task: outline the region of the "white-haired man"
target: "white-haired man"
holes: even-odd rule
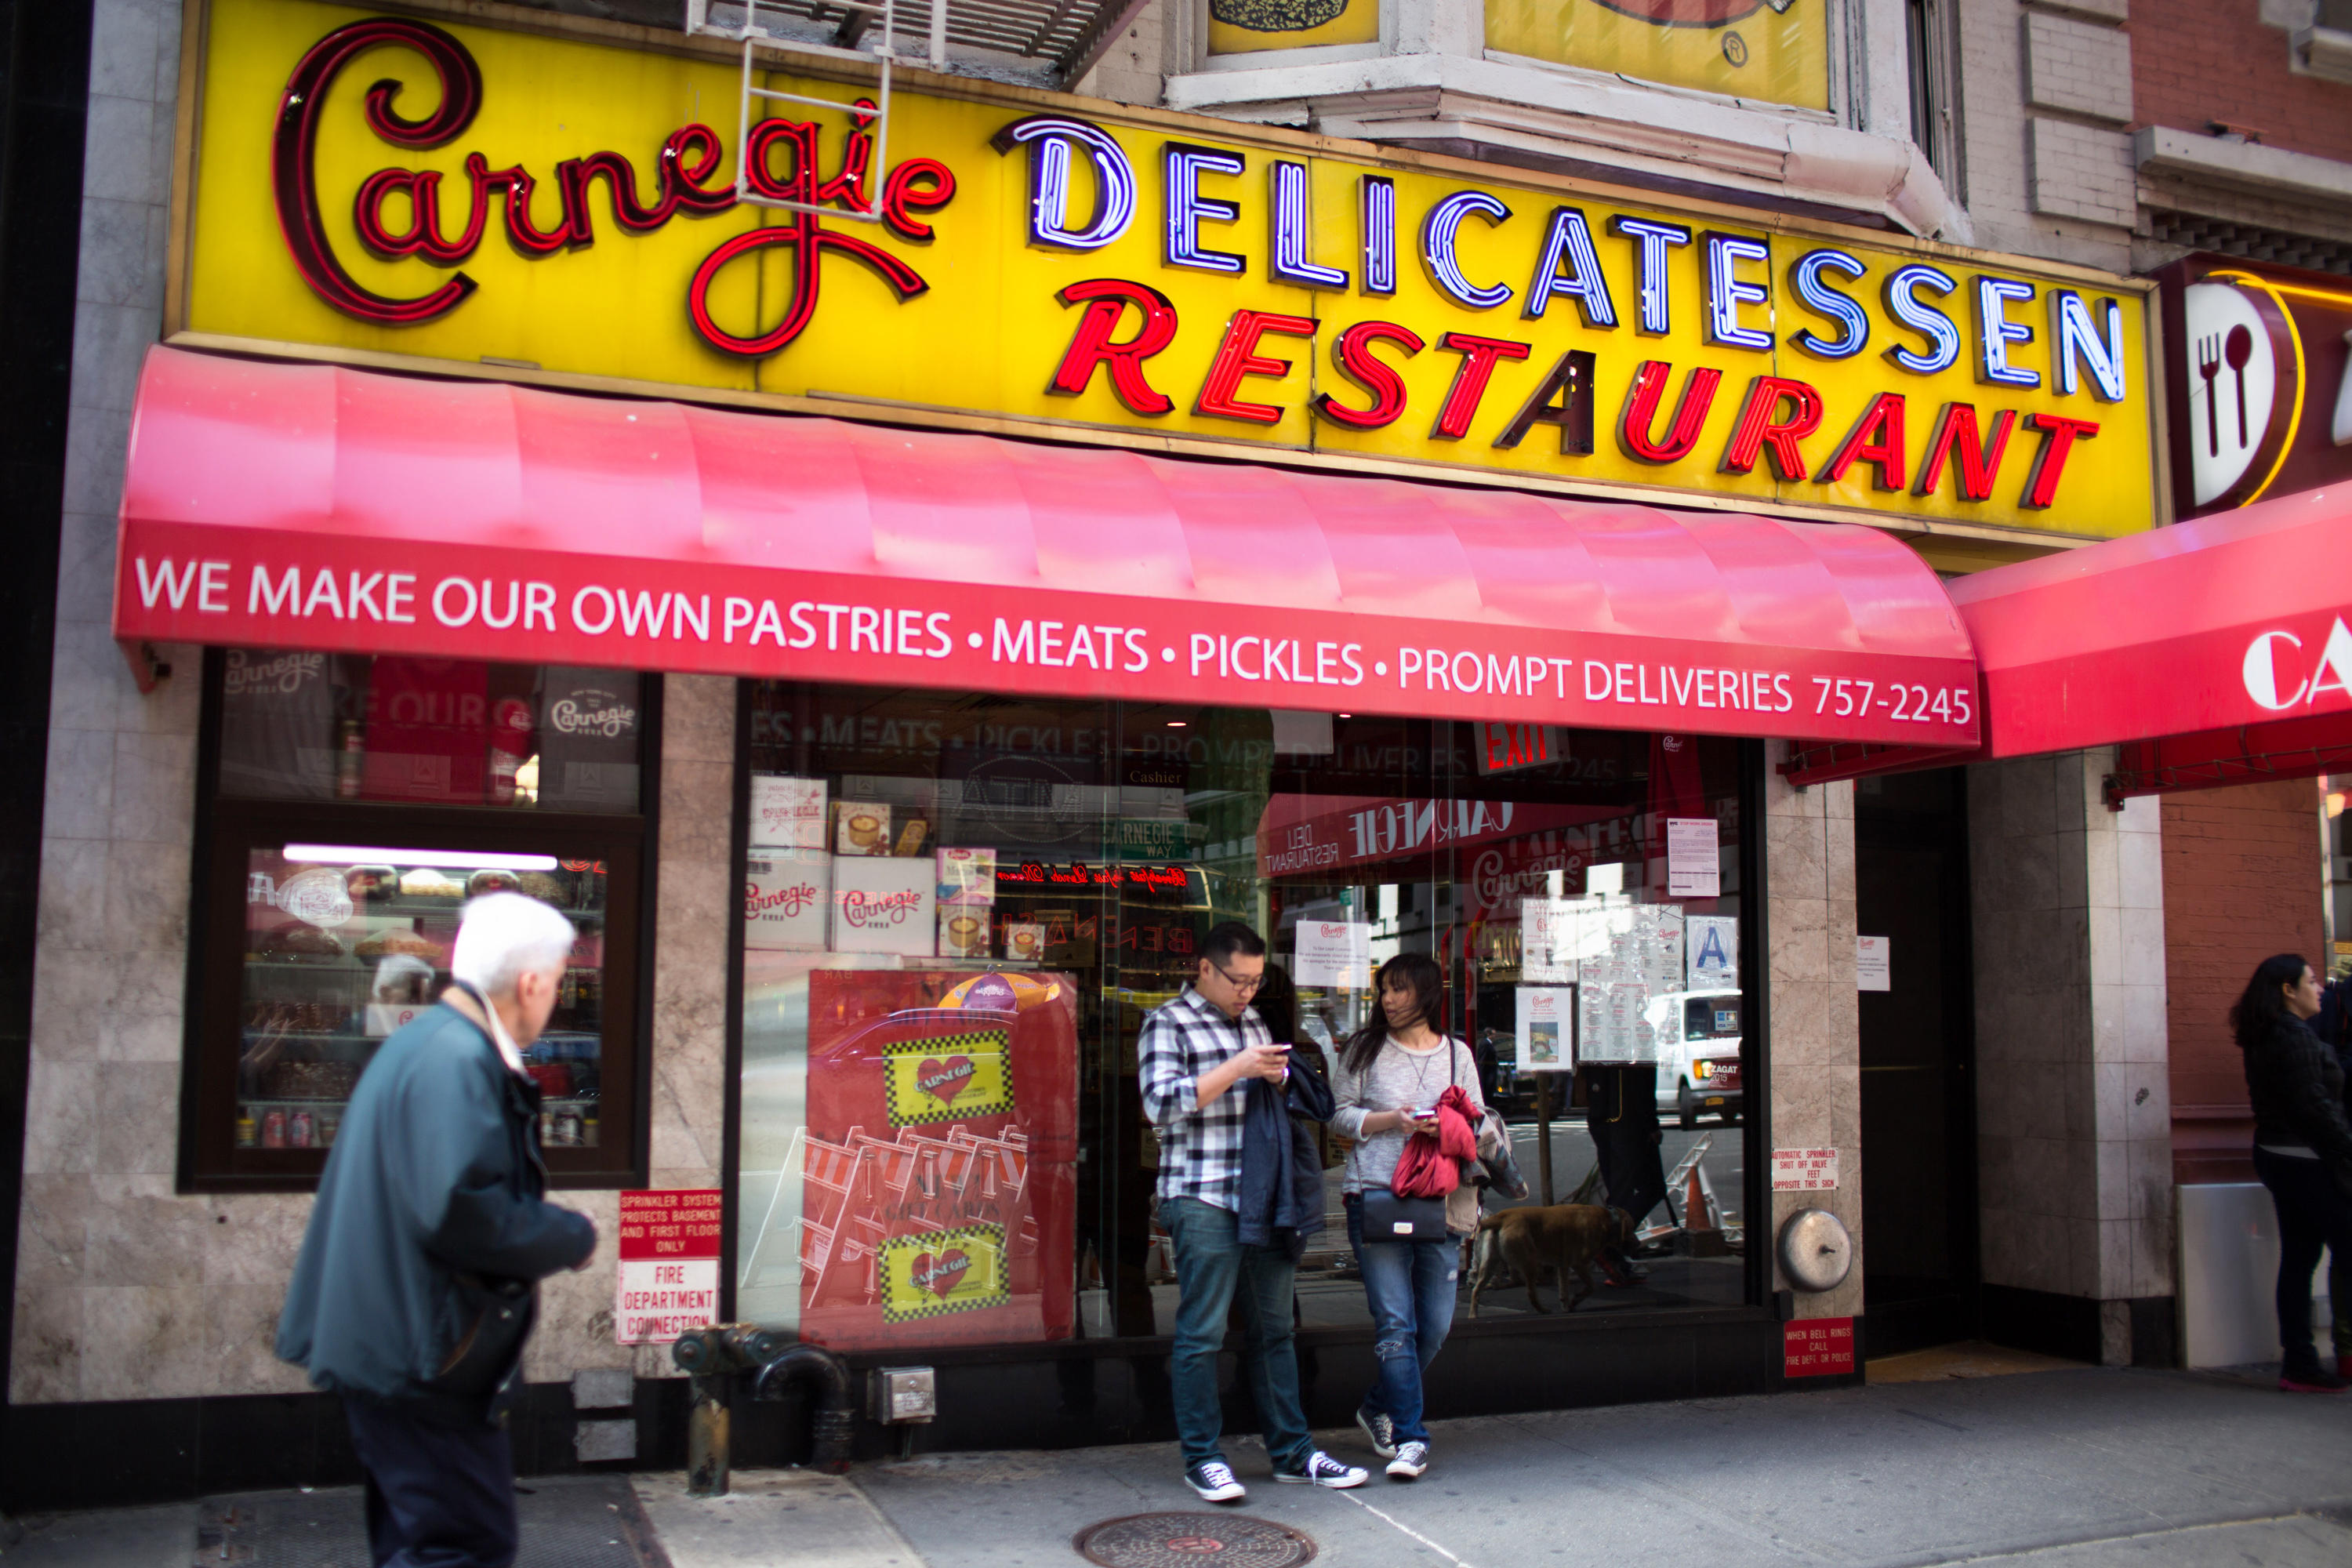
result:
[[[278,1327],[277,1353],[307,1368],[315,1385],[342,1396],[356,1450],[367,1472],[367,1522],[376,1568],[508,1568],[518,1551],[512,1464],[504,1421],[536,1307],[537,1280],[589,1261],[596,1236],[587,1217],[547,1203],[536,1131],[539,1095],[520,1054],[547,1025],[576,933],[560,911],[519,893],[497,893],[467,905],[451,959],[452,986],[436,1005],[387,1038],[362,1077],[331,1152]]]

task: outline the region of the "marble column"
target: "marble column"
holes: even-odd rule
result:
[[[1832,1190],[1773,1194],[1769,1233],[1750,1232],[1750,1245],[1774,1247],[1780,1225],[1799,1208],[1819,1207],[1835,1214],[1854,1238],[1854,1265],[1844,1282],[1826,1293],[1795,1292],[1796,1313],[1802,1319],[1860,1315],[1863,1300],[1862,1146],[1860,1137],[1860,1039],[1854,970],[1855,909],[1853,794],[1851,781],[1795,790],[1776,770],[1790,752],[1785,742],[1768,746],[1765,823],[1770,1138],[1778,1148],[1834,1148],[1839,1153],[1839,1184]],[[1775,1258],[1774,1289],[1793,1289]]]
[[[716,1188],[721,1185],[728,958],[728,912],[734,882],[729,864],[735,769],[736,683],[730,678],[671,676],[664,683],[653,967],[650,1178],[653,1188]],[[542,1288],[542,1320],[527,1356],[524,1373],[530,1381],[562,1381],[582,1370],[630,1369],[640,1376],[677,1376],[667,1344],[623,1348],[613,1342],[618,1194],[609,1191],[563,1193],[560,1200],[590,1215],[600,1231],[600,1250],[589,1269],[551,1279]]]
[[[2100,795],[2114,753],[2105,749],[1975,766],[1968,778],[1976,988],[1981,1263],[1990,1321],[2003,1315],[2085,1324],[2069,1347],[2113,1365],[2163,1356],[2173,1283],[2169,1108],[2160,815],[2154,796],[2109,812]],[[2095,1315],[2034,1296],[2097,1303]],[[2135,1302],[2143,1328],[2135,1343]]]

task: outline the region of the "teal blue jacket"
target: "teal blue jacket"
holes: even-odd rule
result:
[[[541,1279],[580,1263],[594,1249],[595,1231],[587,1217],[543,1201],[547,1175],[537,1147],[538,1088],[509,1071],[485,1031],[447,1005],[434,1007],[388,1037],[361,1077],[328,1160],[278,1324],[276,1353],[306,1368],[316,1387],[457,1420],[487,1419],[514,1380]],[[524,1315],[498,1331],[490,1366],[470,1358],[457,1382],[443,1372],[493,1300]]]

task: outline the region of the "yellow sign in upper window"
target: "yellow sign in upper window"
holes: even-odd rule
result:
[[[1380,37],[1380,0],[1209,0],[1209,54],[1224,55],[1336,45],[1374,43]]]
[[[1828,108],[1828,0],[1485,0],[1486,47],[1491,51],[1605,71],[1641,80],[1812,109]]]

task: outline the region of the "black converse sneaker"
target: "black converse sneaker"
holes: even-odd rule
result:
[[[1221,1503],[1241,1501],[1247,1493],[1228,1465],[1222,1461],[1212,1460],[1193,1467],[1185,1472],[1185,1479],[1203,1500]]]
[[[1384,1459],[1393,1458],[1397,1453],[1392,1419],[1384,1414],[1378,1414],[1360,1407],[1355,1416],[1356,1424],[1365,1435],[1376,1455]]]
[[[1417,1441],[1406,1441],[1399,1446],[1397,1453],[1386,1468],[1386,1473],[1391,1479],[1409,1480],[1418,1479],[1427,1468],[1429,1454],[1428,1444]]]
[[[1276,1468],[1273,1479],[1278,1483],[1311,1485],[1334,1489],[1347,1489],[1360,1486],[1368,1479],[1368,1472],[1362,1468],[1344,1465],[1322,1451],[1318,1450],[1311,1454],[1302,1470],[1295,1472]]]

